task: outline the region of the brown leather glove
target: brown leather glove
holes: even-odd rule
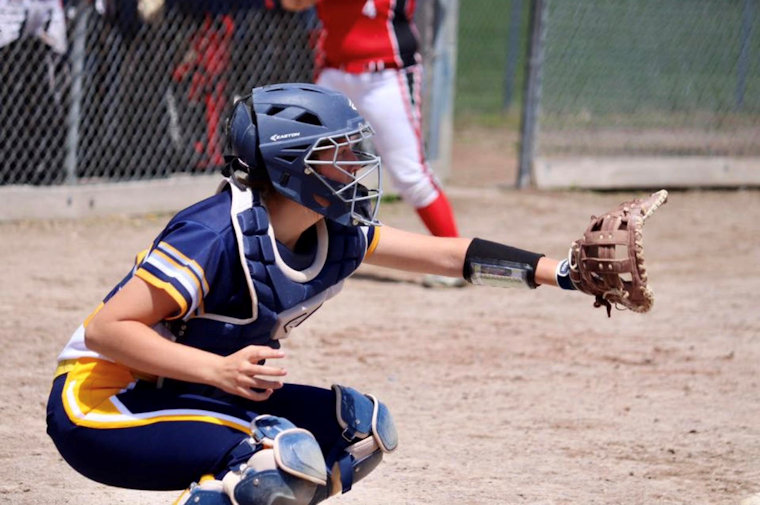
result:
[[[619,305],[634,311],[643,313],[649,311],[653,305],[654,295],[649,287],[643,251],[642,231],[645,220],[667,201],[668,194],[666,190],[661,190],[645,198],[623,202],[616,208],[598,217],[592,216],[591,221],[582,238],[573,242],[569,254],[570,280],[579,291],[595,296],[595,307],[605,306],[610,317],[612,304]]]

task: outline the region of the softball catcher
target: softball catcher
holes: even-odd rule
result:
[[[123,279],[74,333],[60,354],[47,409],[47,430],[63,458],[82,475],[107,485],[146,490],[183,490],[176,504],[225,505],[310,505],[350,489],[399,445],[394,422],[387,406],[379,398],[342,384],[327,388],[287,383],[280,342],[337,292],[363,260],[376,265],[464,278],[476,284],[539,286],[550,285],[589,292],[604,301],[647,311],[652,303],[642,274],[635,285],[611,281],[625,269],[642,269],[641,226],[666,196],[622,206],[602,229],[612,237],[596,239],[596,225],[572,249],[571,260],[557,261],[540,254],[480,239],[434,237],[381,226],[377,219],[380,196],[380,159],[357,148],[372,136],[372,129],[346,96],[315,85],[285,84],[257,88],[236,104],[228,123],[228,161],[217,193],[177,213]],[[605,249],[626,234],[632,257],[618,264]]]

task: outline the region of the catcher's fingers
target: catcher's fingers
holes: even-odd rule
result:
[[[236,386],[232,392],[238,395],[256,401],[266,400],[274,391],[283,387],[283,382],[256,376],[243,375],[239,375],[236,380]],[[281,374],[284,375],[284,369]]]
[[[266,359],[277,359],[284,358],[284,352],[264,346],[255,346],[251,345],[244,348],[222,359],[219,366],[214,374],[214,384],[222,390],[254,400],[263,400],[275,389],[282,387],[282,382],[276,379],[287,374],[284,368],[263,364]],[[253,391],[257,388],[261,391]]]
[[[270,380],[258,377],[252,377],[252,384],[249,388],[266,389],[270,389],[274,390],[277,389],[282,388],[284,383],[281,381]]]
[[[288,374],[285,369],[280,367],[265,365],[253,364],[249,363],[241,366],[240,370],[243,379],[247,383],[248,387],[269,388],[277,388],[282,387],[282,382],[275,379],[278,377],[283,377]]]
[[[270,376],[274,377],[279,376],[285,376],[287,373],[285,369],[281,367],[267,365],[249,364],[248,365],[241,367],[241,371],[245,373],[248,376]]]
[[[286,376],[286,371],[283,369],[268,369],[265,367],[260,367],[260,369],[255,371],[252,373],[247,373],[239,377],[238,383],[248,388],[269,389],[280,389],[284,383],[276,378]]]
[[[278,349],[274,349],[267,346],[260,346],[250,345],[240,350],[234,354],[246,358],[249,362],[254,363],[269,359],[280,359],[285,357],[284,352]]]
[[[257,376],[241,376],[237,381],[239,387],[249,389],[278,389],[283,386],[283,382],[281,381],[269,379]]]
[[[240,387],[231,392],[239,396],[254,401],[263,401],[269,398],[274,391],[273,389],[266,389],[258,390],[247,388]]]

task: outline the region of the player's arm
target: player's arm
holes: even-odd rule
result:
[[[132,369],[153,375],[191,382],[207,384],[252,400],[263,400],[283,384],[278,379],[287,373],[280,367],[258,365],[259,360],[282,358],[282,351],[260,346],[249,346],[229,356],[225,357],[168,340],[160,335],[152,327],[159,322],[178,313],[179,305],[169,294],[137,277],[133,277],[93,316],[86,326],[85,334],[86,346]],[[265,390],[257,393],[250,388]]]
[[[364,260],[369,264],[402,270],[456,277],[463,277],[472,283],[487,276],[497,284],[502,282],[506,285],[522,282],[528,286],[543,285],[557,285],[557,269],[559,261],[539,254],[484,240],[459,237],[453,238],[446,238],[408,232],[387,226],[382,226],[375,229],[377,237],[371,254]],[[492,282],[481,282],[488,285]]]

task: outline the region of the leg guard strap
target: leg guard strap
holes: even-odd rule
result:
[[[331,479],[335,484],[340,483],[340,489],[342,493],[348,492],[352,487],[353,483],[359,481],[378,466],[382,459],[383,453],[377,446],[373,438],[367,438],[348,447],[333,466],[331,473]]]
[[[394,423],[389,411],[384,404],[371,395],[364,395],[352,388],[333,384],[332,388],[336,396],[336,411],[337,421],[343,430],[343,437],[347,443],[346,446],[366,438],[371,434],[379,447],[384,452],[390,452],[396,449],[398,442],[398,437]]]
[[[194,484],[180,495],[173,505],[232,505],[231,501],[224,490],[222,482],[217,480],[204,478],[199,484]]]
[[[291,422],[285,419],[269,415],[255,417],[252,426],[253,438],[265,448],[272,448],[274,457],[278,468],[296,477],[324,486],[327,479],[326,464],[316,439],[309,431],[295,427]]]
[[[336,415],[339,426],[343,429],[342,437],[326,458],[331,473],[330,479],[335,487],[339,484],[343,494],[351,489],[353,482],[360,480],[378,465],[382,458],[382,454],[395,450],[398,444],[398,436],[390,413],[386,406],[371,395],[364,395],[352,388],[339,385],[332,385],[336,398]]]

